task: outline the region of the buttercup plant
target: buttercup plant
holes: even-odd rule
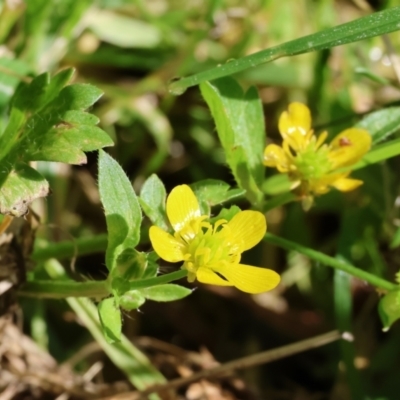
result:
[[[160,316],[161,307],[145,303],[180,301],[177,334],[191,309],[194,322],[219,321],[209,330],[218,342],[193,342],[193,347],[224,345],[216,357],[241,349],[278,346],[282,334],[306,335],[331,325],[336,329],[331,336],[338,340],[342,332],[351,332],[357,342],[329,352],[331,373],[339,364],[349,383],[350,398],[397,398],[396,369],[381,356],[376,363],[369,348],[396,355],[400,350],[399,342],[368,334],[377,328],[369,301],[353,310],[354,279],[361,280],[368,298],[376,301],[385,330],[400,319],[400,279],[391,258],[400,245],[399,211],[397,205],[399,182],[396,160],[384,161],[400,154],[400,108],[388,94],[398,89],[397,76],[383,60],[395,58],[399,46],[398,37],[389,33],[399,30],[400,9],[394,0],[381,2],[382,12],[356,11],[362,17],[338,26],[336,16],[348,18],[359,4],[348,1],[345,8],[335,7],[334,1],[288,1],[285,7],[258,0],[232,14],[233,2],[195,2],[185,9],[172,2],[161,0],[162,22],[159,17],[159,8],[127,1],[66,1],[63,7],[53,7],[52,1],[32,0],[0,4],[0,40],[3,51],[0,60],[0,214],[6,215],[0,222],[0,315],[12,313],[20,296],[40,300],[21,303],[28,332],[41,345],[67,343],[56,348],[60,360],[80,351],[81,337],[64,335],[64,305],[53,301],[51,314],[45,299],[65,299],[115,365],[141,394],[122,396],[160,400],[165,394],[174,399],[174,382],[155,395],[154,385],[164,384],[168,380],[123,333],[124,323],[127,332],[146,333],[149,322],[165,340],[171,329],[164,327],[173,312]],[[348,114],[357,123],[332,139],[326,132],[314,134],[309,107],[298,102],[285,104],[286,98],[310,98],[336,119]],[[49,397],[71,395],[84,398],[112,396],[107,373],[99,386],[85,378],[76,380],[82,388],[55,382],[49,394],[42,388],[34,393]],[[19,374],[6,351],[0,362],[0,388],[14,397],[34,386],[29,369]],[[278,119],[282,141],[272,144],[265,121],[275,120],[274,109],[287,108]],[[290,381],[294,375],[320,375],[318,360],[307,373],[283,376],[279,381]],[[383,390],[364,390],[360,381],[376,382],[376,372]],[[364,360],[361,380],[357,378],[358,351]],[[79,277],[65,266],[76,257]],[[323,50],[321,56],[295,58],[291,56]],[[31,204],[51,193],[50,197],[31,213]],[[94,172],[95,158],[84,153],[98,151],[98,173]],[[78,166],[89,161],[88,174],[80,174]],[[43,229],[36,230],[32,215],[38,215]],[[73,68],[59,69],[72,63],[80,69],[76,80]],[[90,360],[81,360],[79,370],[90,368]],[[359,309],[363,324],[352,322]],[[349,200],[342,193],[359,188]],[[302,37],[302,32],[331,27]],[[274,46],[255,53],[267,41]],[[332,384],[345,381],[332,373]],[[356,179],[352,172],[368,166]],[[360,104],[371,107],[359,116]],[[195,86],[187,96],[172,98]],[[262,65],[286,56],[282,63]],[[213,293],[204,284],[221,287]],[[245,311],[237,319],[237,304]],[[314,206],[309,219],[303,212]],[[258,27],[268,26],[267,37]],[[324,219],[329,212],[336,224]],[[0,339],[5,330],[1,319]],[[58,316],[57,324],[47,317]],[[23,353],[23,365],[30,358]],[[295,4],[297,15],[289,12]]]
[[[166,210],[168,218],[174,230],[173,235],[156,226],[152,226],[149,233],[151,242],[155,251],[162,259],[173,263],[183,261],[182,268],[188,270],[188,281],[193,282],[196,278],[199,282],[224,286],[234,286],[247,293],[260,293],[273,289],[278,285],[280,278],[278,274],[272,270],[240,264],[241,253],[253,247],[261,241],[266,231],[266,223],[264,215],[257,211],[240,211],[229,221],[221,219],[211,224],[208,215],[202,215],[197,198],[188,185],[180,185],[173,189],[167,199]]]
[[[309,108],[302,103],[294,102],[289,105],[288,110],[283,112],[279,120],[279,130],[283,140],[282,147],[272,143],[266,147],[264,153],[264,166],[276,168],[279,172],[288,174],[289,178],[292,182],[291,189],[302,199],[304,208],[308,209],[312,206],[314,196],[327,193],[331,187],[343,192],[351,191],[363,184],[362,180],[348,178],[351,170],[340,172],[345,167],[350,167],[359,161],[369,150],[371,146],[371,136],[366,130],[358,128],[347,129],[336,136],[329,144],[325,143],[328,133],[324,131],[317,137],[311,128],[311,117]]]

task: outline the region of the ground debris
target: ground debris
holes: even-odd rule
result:
[[[85,377],[76,373],[67,366],[58,364],[50,354],[43,350],[30,338],[24,334],[20,330],[12,321],[10,316],[0,317],[0,400],[18,399],[54,399],[59,397],[63,399],[92,399],[118,393],[121,389],[116,385],[92,382]]]

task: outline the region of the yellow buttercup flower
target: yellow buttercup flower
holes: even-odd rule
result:
[[[202,283],[226,286],[234,286],[247,293],[261,293],[272,289],[278,285],[280,278],[276,272],[263,268],[240,264],[241,253],[253,247],[261,241],[266,231],[266,220],[262,213],[255,211],[241,211],[232,218],[229,222],[224,219],[219,220],[213,224],[209,221],[209,215],[202,215],[197,198],[189,186],[181,185],[174,188],[167,198],[166,209],[168,218],[174,230],[173,235],[156,226],[151,227],[149,233],[152,245],[156,253],[163,259],[169,262],[184,262],[182,267],[188,271],[188,279],[191,283],[196,279]]]
[[[321,133],[317,138],[311,128],[311,119],[310,110],[304,104],[295,102],[290,104],[288,110],[282,113],[279,122],[279,130],[283,139],[282,147],[272,144],[267,146],[264,152],[264,165],[275,168],[282,173],[287,173],[293,183],[291,187],[303,200],[305,204],[312,205],[313,195],[325,194],[332,187],[344,192],[353,190],[362,184],[361,180],[347,178],[351,171],[339,172],[338,170],[344,167],[348,167],[358,162],[369,150],[371,146],[371,136],[365,129],[351,128],[344,131],[334,138],[330,144],[326,144],[327,132]]]

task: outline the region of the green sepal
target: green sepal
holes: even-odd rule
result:
[[[187,296],[192,293],[192,290],[181,286],[176,284],[164,284],[160,285],[154,286],[144,289],[141,289],[140,292],[146,299],[158,302],[167,302],[179,300]]]
[[[381,299],[379,303],[378,308],[379,313],[383,326],[383,331],[388,331],[392,324],[400,318],[400,290],[397,291],[392,291],[388,293],[383,297]]]
[[[105,337],[108,343],[112,343],[119,342],[121,338],[122,324],[122,319],[120,310],[116,303],[114,298],[110,297],[101,301],[98,305],[99,316],[103,331]]]
[[[134,290],[130,290],[132,291],[128,291],[121,296],[118,301],[121,308],[122,307],[125,311],[130,311],[136,309],[140,307],[145,303],[146,299],[142,293],[140,292],[142,291]]]
[[[143,274],[141,278],[143,279],[147,279],[151,278],[156,277],[158,273],[159,267],[158,263],[159,257],[154,251],[153,251],[146,254],[147,260],[147,264]]]
[[[136,250],[131,248],[126,248],[118,255],[114,269],[112,271],[112,276],[117,276],[122,278],[128,281],[139,279],[143,274],[147,266],[147,254]]]

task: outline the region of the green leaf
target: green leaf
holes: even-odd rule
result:
[[[19,163],[11,173],[7,177],[7,179],[0,191],[0,214],[10,214],[17,217],[21,217],[27,213],[29,204],[34,200],[41,197],[45,197],[49,191],[49,187],[48,183],[37,171],[25,164]]]
[[[87,160],[84,152],[96,150],[100,148],[112,145],[112,140],[103,130],[91,124],[80,123],[76,120],[72,122],[69,119],[72,113],[81,113],[78,111],[70,111],[65,114],[65,120],[49,129],[42,138],[42,145],[36,149],[32,148],[30,153],[26,154],[30,159],[44,161],[55,161],[73,164],[85,164]],[[91,116],[93,121],[97,121],[97,117]],[[90,118],[81,118],[88,120]]]
[[[140,238],[140,230],[142,215],[138,200],[131,184],[124,172],[117,162],[103,151],[99,151],[99,188],[101,200],[105,211],[108,233],[108,245],[106,253],[106,264],[108,269],[112,271],[116,265],[118,256],[126,249],[134,249],[139,242]]]
[[[140,195],[140,203],[142,207],[143,211],[153,224],[156,225],[165,230],[169,230],[169,225],[166,218],[166,211],[165,207],[166,197],[166,191],[164,185],[161,181],[156,174],[152,174],[145,182],[142,187]]]
[[[63,110],[83,110],[93,105],[103,94],[101,90],[94,86],[89,84],[74,84],[65,87],[60,93],[57,99],[57,103],[62,103],[60,109]]]
[[[349,169],[353,170],[360,169],[375,163],[394,157],[400,154],[400,139],[396,139],[379,145],[369,152],[356,164]],[[344,168],[339,171],[346,170],[346,168]]]
[[[23,132],[20,136],[8,138],[7,142],[18,148],[18,152],[25,161],[52,161],[76,164],[81,164],[86,162],[84,151],[90,151],[114,144],[111,139],[104,131],[94,125],[99,122],[98,118],[83,111],[97,101],[102,94],[100,90],[91,85],[83,84],[77,84],[65,86],[72,76],[74,70],[68,69],[60,72],[51,79],[47,74],[43,74],[34,79],[30,85],[23,86],[15,96],[13,107],[13,111],[18,110],[23,111],[25,119],[20,122],[18,126]],[[16,129],[13,125],[11,131],[15,136]],[[26,112],[35,112],[30,118]]]
[[[80,84],[65,86],[73,75],[73,69],[67,69],[60,72],[52,78],[46,73],[35,78],[28,84],[22,83],[16,92],[12,103],[10,116],[8,124],[0,136],[0,188],[6,180],[10,185],[14,180],[7,180],[8,175],[16,168],[17,163],[35,161],[54,161],[80,164],[86,162],[86,157],[83,151],[97,150],[102,147],[112,145],[112,140],[105,132],[95,126],[98,122],[97,118],[82,111],[93,104],[101,95],[101,91],[93,86]],[[28,204],[32,198],[30,194],[25,200]],[[3,190],[14,191],[12,187],[3,188]],[[40,191],[41,195],[45,196],[44,191]],[[37,181],[37,177],[32,179]]]
[[[15,163],[17,158],[16,156],[17,154],[16,150],[18,149],[17,144],[22,129],[26,121],[26,117],[24,113],[20,110],[12,107],[8,124],[4,131],[0,137],[0,161],[2,166],[7,166],[8,168],[6,172],[0,169],[0,174],[5,175],[6,177],[6,173],[10,172],[12,167]],[[3,183],[4,179],[2,179],[0,185]],[[15,147],[13,152],[12,153],[13,147]]]
[[[69,68],[61,71],[51,78],[48,73],[44,73],[36,77],[28,84],[24,82],[20,86],[16,92],[12,106],[23,111],[38,111],[43,108],[59,96],[60,92],[70,80],[74,74],[74,68]]]
[[[163,284],[159,285],[140,290],[141,293],[146,299],[159,302],[167,302],[172,301],[179,300],[187,296],[192,293],[192,290],[175,284]]]
[[[224,64],[188,77],[177,80],[169,85],[169,91],[174,94],[180,95],[189,87],[194,86],[206,81],[210,81],[236,73],[283,57],[296,55],[330,48],[358,41],[396,31],[400,29],[399,21],[400,19],[400,7],[394,7],[380,12],[374,13],[347,23],[343,24],[275,46],[236,60],[232,60]]]
[[[121,340],[122,322],[121,313],[119,308],[115,303],[115,299],[112,297],[103,300],[99,303],[98,308],[100,320],[106,340],[109,343],[119,342]]]
[[[250,88],[245,94],[239,85],[231,78],[226,78],[215,81],[202,83],[200,87],[203,96],[209,107],[214,119],[219,137],[225,152],[227,161],[238,184],[241,188],[246,190],[246,194],[250,201],[256,205],[262,201],[263,195],[260,189],[264,175],[264,167],[262,163],[262,157],[265,141],[264,118],[261,103],[255,88]]]
[[[223,203],[229,201],[236,199],[246,193],[245,190],[236,188],[237,189],[230,189],[230,185],[225,182],[220,180],[210,179],[206,179],[195,183],[190,185],[199,201],[204,213],[210,214],[210,208]]]
[[[387,138],[391,135],[399,131],[400,127],[400,107],[390,107],[385,109],[379,110],[372,113],[363,118],[356,126],[367,130],[371,134],[373,142],[373,145]]]
[[[59,96],[60,91],[65,87],[72,78],[75,72],[74,68],[67,68],[60,71],[50,79],[48,84],[46,88],[45,96],[43,98],[42,106],[47,105]],[[101,91],[100,94],[101,96]]]
[[[391,291],[382,298],[379,303],[378,308],[379,314],[385,331],[389,330],[392,324],[400,318],[400,291]]]
[[[132,290],[127,292],[120,297],[118,301],[120,306],[121,307],[126,310],[129,311],[136,309],[140,307],[145,303],[146,299],[142,293],[140,291],[136,290]]]
[[[24,82],[19,86],[16,92],[13,100],[12,107],[16,108],[22,111],[28,111],[33,112],[39,110],[42,105],[45,105],[46,91],[50,81],[50,76],[47,72],[37,76],[28,84]]]

